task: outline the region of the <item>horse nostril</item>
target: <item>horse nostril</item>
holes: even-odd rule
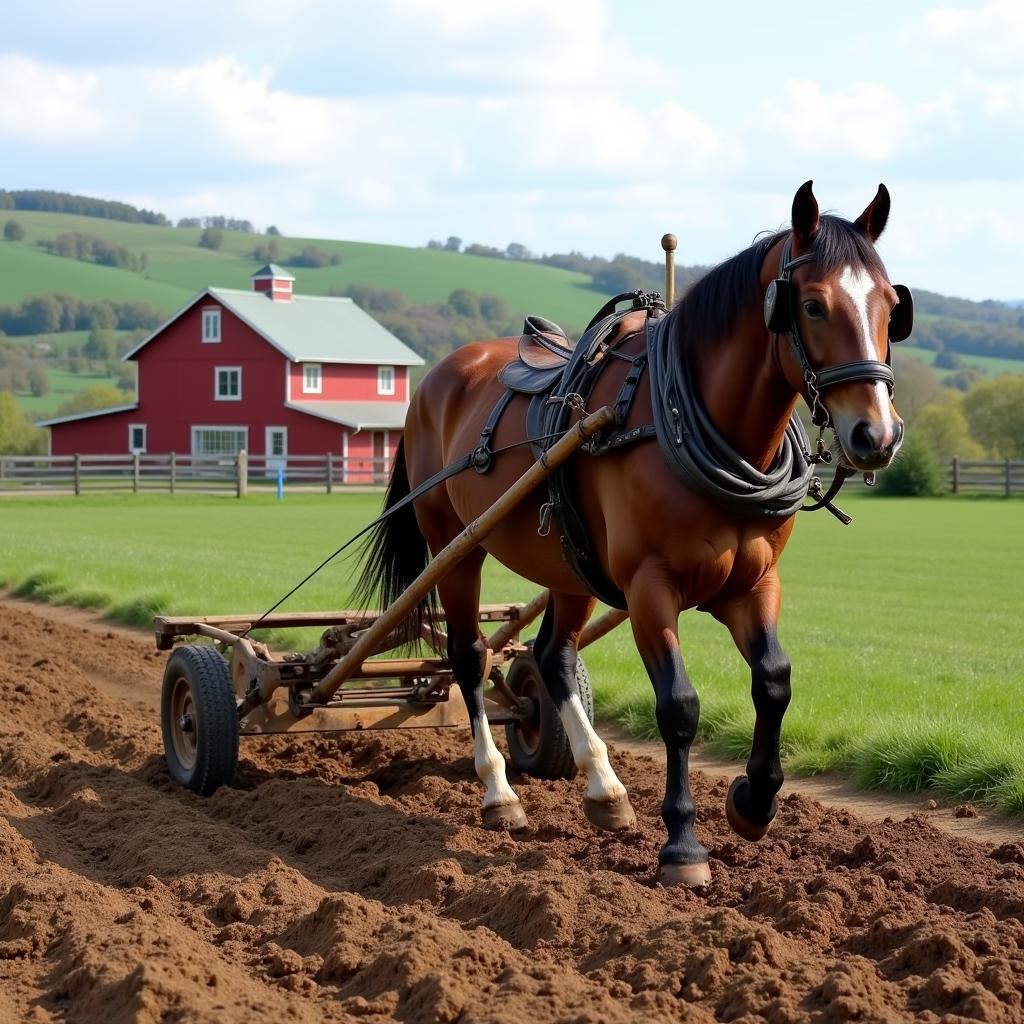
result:
[[[875,452],[876,446],[871,429],[871,424],[867,421],[860,421],[853,428],[850,435],[850,442],[853,450],[853,454],[859,457],[868,457]]]

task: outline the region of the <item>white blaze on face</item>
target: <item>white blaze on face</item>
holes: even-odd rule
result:
[[[843,269],[839,277],[839,284],[852,302],[860,328],[858,333],[862,357],[866,360],[876,360],[878,356],[873,343],[868,308],[868,298],[875,287],[875,283],[869,272],[863,267],[855,269],[847,264]],[[873,386],[878,405],[879,414],[885,428],[887,440],[891,438],[895,429],[888,389],[882,382],[878,381]]]

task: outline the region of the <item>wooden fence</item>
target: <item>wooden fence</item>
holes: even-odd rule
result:
[[[177,454],[66,455],[62,456],[0,456],[0,494],[120,492],[146,493],[233,492],[241,498],[251,491],[272,491],[277,488],[279,474],[286,490],[312,490],[329,492],[342,487],[380,487],[388,482],[392,459],[348,458],[331,454],[278,458],[241,454],[231,456],[201,456]]]
[[[201,456],[174,454],[31,456],[0,456],[0,494],[41,494],[101,492],[232,492],[241,497],[252,491],[273,491],[277,488],[279,468],[285,490],[323,491],[327,493],[348,487],[380,487],[388,482],[392,459],[347,458],[329,453],[323,455],[291,456],[284,459],[242,453],[236,456]],[[967,460],[955,458],[947,463],[947,485],[952,493],[1024,494],[1024,461],[1002,460]],[[856,487],[862,479],[857,475],[846,485]],[[827,486],[827,470],[821,474]]]

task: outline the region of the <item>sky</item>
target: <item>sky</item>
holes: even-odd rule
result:
[[[892,195],[892,215],[879,247],[893,280],[967,298],[1024,299],[1024,4],[1020,0],[754,3],[675,0],[178,0],[173,4],[0,0],[0,187],[55,189],[129,201],[176,217],[221,214],[279,226],[286,234],[415,245],[450,236],[503,248],[513,240],[538,253],[573,251],[610,257],[619,252],[659,260],[662,233],[678,234],[681,263],[715,263],[749,244],[758,232],[786,224],[795,189],[811,178],[821,208],[856,218],[883,181]]]

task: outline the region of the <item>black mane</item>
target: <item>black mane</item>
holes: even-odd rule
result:
[[[693,285],[671,312],[671,328],[682,350],[692,354],[712,346],[732,332],[741,316],[753,305],[761,305],[760,273],[767,252],[788,233],[788,229],[761,238],[751,246],[715,267]],[[872,242],[852,223],[834,215],[821,215],[813,246],[817,273],[826,276],[843,266],[862,266],[871,273],[886,276],[885,268]]]

